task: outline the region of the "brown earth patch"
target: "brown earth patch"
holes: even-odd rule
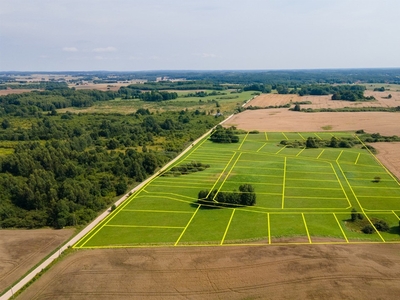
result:
[[[76,251],[63,259],[20,295],[18,299],[182,299],[397,299],[400,292],[400,257],[398,244],[380,244],[358,245],[317,245],[271,246],[204,247],[120,249],[105,249]]]
[[[302,102],[307,101],[313,104],[299,104],[302,109],[312,108],[313,109],[320,109],[324,108],[337,109],[347,107],[395,107],[400,106],[400,92],[393,92],[389,91],[381,92],[365,91],[365,96],[375,96],[376,101],[355,102],[336,100],[331,100],[331,95],[317,96],[303,96],[301,97],[297,95],[267,94],[262,94],[245,105],[247,106],[253,106],[264,107],[285,105],[289,103]],[[393,95],[391,99],[385,99],[389,94]]]
[[[48,229],[42,229],[38,230],[0,230],[1,239],[0,240],[0,293],[23,275],[31,268],[43,259],[43,258],[60,245],[73,234],[73,229],[56,230]]]
[[[3,90],[0,90],[0,96],[11,94],[20,94],[30,92],[36,90],[34,89],[7,89]]]
[[[98,84],[91,83],[87,84],[77,85],[73,84],[69,84],[69,87],[72,88],[72,87],[76,89],[77,90],[85,90],[89,89],[91,90],[110,91],[118,91],[120,87],[125,86],[132,84],[133,83],[112,83]]]
[[[387,143],[383,142],[381,143],[375,143],[371,144],[378,152],[376,156],[399,180],[400,178],[400,143]]]
[[[333,131],[353,131],[361,129],[369,133],[379,133],[383,135],[396,135],[400,136],[400,129],[398,122],[400,116],[398,113],[376,112],[331,112],[309,113],[289,111],[288,109],[261,109],[259,110],[248,110],[235,115],[224,124],[224,126],[235,126],[240,129],[247,130],[255,130],[271,132],[295,132],[324,131],[324,128],[329,128]]]

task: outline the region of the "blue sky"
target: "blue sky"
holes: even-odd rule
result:
[[[252,0],[130,0],[0,0],[0,70],[51,71],[107,70],[116,71],[163,70],[281,69],[353,68],[400,67],[400,0]]]

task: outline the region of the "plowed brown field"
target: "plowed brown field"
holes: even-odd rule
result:
[[[398,245],[372,245],[250,246],[232,247],[160,248],[98,250],[78,251],[68,256],[40,278],[36,283],[23,292],[18,299],[180,299],[397,299],[400,292],[400,255]]]
[[[309,101],[313,104],[302,104],[300,105],[302,109],[310,108],[315,109],[328,108],[335,109],[347,107],[395,107],[400,106],[400,92],[389,92],[391,91],[381,92],[365,91],[365,96],[374,96],[377,101],[355,102],[336,100],[331,100],[331,95],[321,96],[305,96],[276,94],[263,94],[246,104],[246,106],[253,106],[264,107],[285,105],[289,103]],[[385,99],[389,94],[393,95],[391,99]]]
[[[56,230],[46,229],[41,229],[39,230],[0,230],[1,239],[0,240],[0,291],[2,291],[18,279],[48,254],[60,245],[73,234],[73,229]]]
[[[235,115],[224,124],[224,126],[236,126],[241,129],[248,130],[257,130],[271,132],[297,132],[324,131],[324,128],[330,128],[329,131],[350,131],[362,129],[370,133],[379,133],[383,135],[396,135],[400,136],[400,128],[399,123],[400,117],[400,113],[374,112],[330,112],[310,113],[289,111],[288,109],[261,109],[259,110],[248,110]]]
[[[400,179],[400,143],[373,143],[375,144],[371,144],[378,152],[377,157],[396,177]]]

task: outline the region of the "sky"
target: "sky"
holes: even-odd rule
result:
[[[400,0],[197,0],[0,0],[0,71],[95,71],[100,70],[121,71],[162,70],[254,70],[349,68],[400,68]]]

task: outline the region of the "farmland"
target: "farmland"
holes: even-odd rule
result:
[[[176,176],[165,176],[161,173],[142,189],[133,195],[109,217],[77,244],[76,248],[128,247],[147,245],[169,245],[173,246],[196,245],[226,245],[242,243],[263,244],[279,244],[293,241],[308,244],[319,243],[400,242],[398,231],[400,208],[400,191],[398,181],[368,151],[358,147],[342,149],[332,148],[307,149],[303,148],[292,148],[280,145],[281,140],[289,141],[304,140],[309,137],[326,140],[334,136],[340,139],[353,136],[350,132],[267,132],[241,135],[239,144],[215,144],[205,139],[181,159],[176,165],[196,161],[212,166],[204,171]],[[254,186],[257,194],[256,206],[218,209],[212,209],[196,204],[197,194],[202,189],[217,190],[221,192],[231,192],[244,182]],[[348,226],[350,212],[353,207],[369,221],[376,218],[385,220],[392,229],[388,232],[377,232],[368,236]],[[380,177],[380,183],[373,182],[376,176]]]

